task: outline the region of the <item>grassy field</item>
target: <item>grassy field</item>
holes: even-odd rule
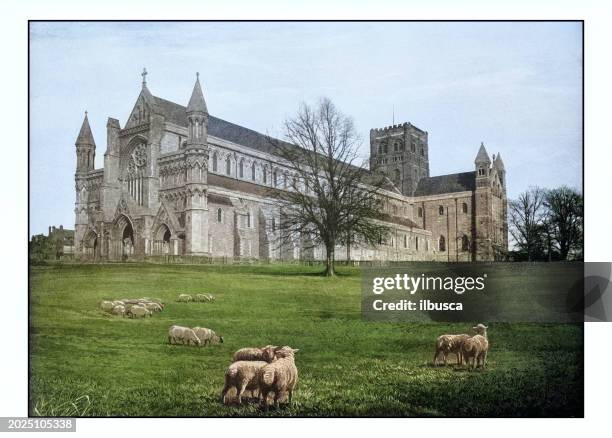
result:
[[[583,416],[582,325],[489,324],[489,369],[472,373],[452,366],[432,368],[431,364],[435,336],[447,332],[466,332],[468,325],[438,323],[408,324],[362,321],[360,311],[360,276],[357,268],[343,269],[337,279],[326,279],[316,275],[320,268],[297,266],[184,266],[119,264],[115,265],[52,265],[31,267],[30,316],[31,415],[124,416],[574,416]],[[219,401],[224,372],[234,351],[245,346],[259,346],[271,343],[299,348],[296,358],[300,378],[292,406],[264,413],[254,404],[239,407],[223,406]],[[164,311],[144,320],[115,317],[98,310],[100,300],[144,296],[161,298],[168,303]],[[226,338],[224,344],[201,348],[167,345],[167,329],[173,324],[210,327]],[[178,293],[212,292],[218,299],[213,303],[175,303]]]

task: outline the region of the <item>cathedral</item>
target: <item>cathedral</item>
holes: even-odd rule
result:
[[[209,114],[198,77],[186,107],[153,95],[147,86],[145,69],[140,93],[124,128],[116,118],[107,119],[107,141],[103,168],[95,169],[96,146],[86,112],[76,143],[75,253],[78,259],[102,261],[170,259],[207,262],[224,261],[305,261],[325,259],[325,248],[305,248],[298,237],[290,242],[279,238],[280,213],[277,200],[271,197],[269,187],[286,190],[291,171],[276,154],[267,136]],[[439,176],[429,176],[428,133],[409,123],[370,130],[370,161],[385,172],[390,182],[381,193],[390,234],[376,246],[357,245],[336,248],[336,260],[371,261],[490,261],[503,259],[508,247],[506,180],[504,165],[500,155],[489,156],[483,143],[479,147],[471,171]]]

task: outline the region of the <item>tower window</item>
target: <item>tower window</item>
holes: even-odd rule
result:
[[[414,142],[414,140],[411,144],[411,152],[414,152],[412,153],[416,152],[416,146]]]
[[[418,209],[418,217],[421,218],[423,217],[423,209],[424,208],[420,207]]]
[[[223,212],[221,208],[218,208],[217,213],[217,221],[218,223],[222,223],[223,219]]]
[[[440,216],[444,215],[444,208],[441,204],[439,207],[439,215],[442,215]]]
[[[441,252],[445,252],[446,250],[446,245],[445,238],[442,234],[439,239],[439,251]]]
[[[467,203],[463,202],[465,203],[462,203],[462,212],[465,214],[469,213],[468,212],[468,208]]]

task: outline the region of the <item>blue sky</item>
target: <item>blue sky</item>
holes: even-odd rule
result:
[[[142,67],[148,68],[148,86],[154,95],[186,105],[195,79],[195,71],[199,72],[210,114],[264,133],[279,135],[283,120],[293,114],[301,101],[314,102],[322,96],[330,97],[342,111],[353,117],[363,139],[362,154],[367,157],[369,129],[391,125],[394,106],[396,123],[408,121],[429,132],[430,172],[434,175],[473,170],[473,161],[482,140],[491,154],[500,152],[506,166],[509,198],[534,185],[549,187],[565,184],[580,188],[582,175],[581,68],[581,24],[577,23],[32,23],[30,31],[30,181],[31,234],[45,232],[50,224],[73,228],[75,151],[74,143],[87,109],[97,147],[96,168],[102,167],[106,141],[106,117],[116,117],[124,125],[140,89]]]

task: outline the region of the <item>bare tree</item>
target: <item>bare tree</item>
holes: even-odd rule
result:
[[[560,260],[567,260],[569,252],[573,250],[581,251],[583,223],[583,200],[582,195],[575,190],[565,186],[547,191],[545,197],[544,202],[545,206],[548,210],[548,221],[550,228],[551,239],[559,251]]]
[[[324,245],[326,252],[326,267],[324,275],[334,276],[335,249],[336,245],[355,243],[377,244],[388,234],[389,228],[381,221],[384,217],[380,192],[386,181],[382,175],[363,165],[356,165],[360,140],[352,120],[340,112],[329,99],[323,98],[314,108],[303,103],[295,116],[286,120],[284,124],[284,133],[287,141],[283,142],[269,138],[276,152],[285,163],[291,175],[282,182],[283,187],[271,190],[271,194],[280,201],[281,218],[279,230],[282,242],[295,241],[298,237],[303,243],[311,246]],[[279,182],[273,178],[273,186]]]
[[[519,195],[517,199],[509,202],[509,231],[519,251],[526,253],[529,261],[535,260],[542,251],[543,241],[543,229],[542,225],[545,212],[544,200],[546,195],[545,191],[538,187],[532,187]]]

